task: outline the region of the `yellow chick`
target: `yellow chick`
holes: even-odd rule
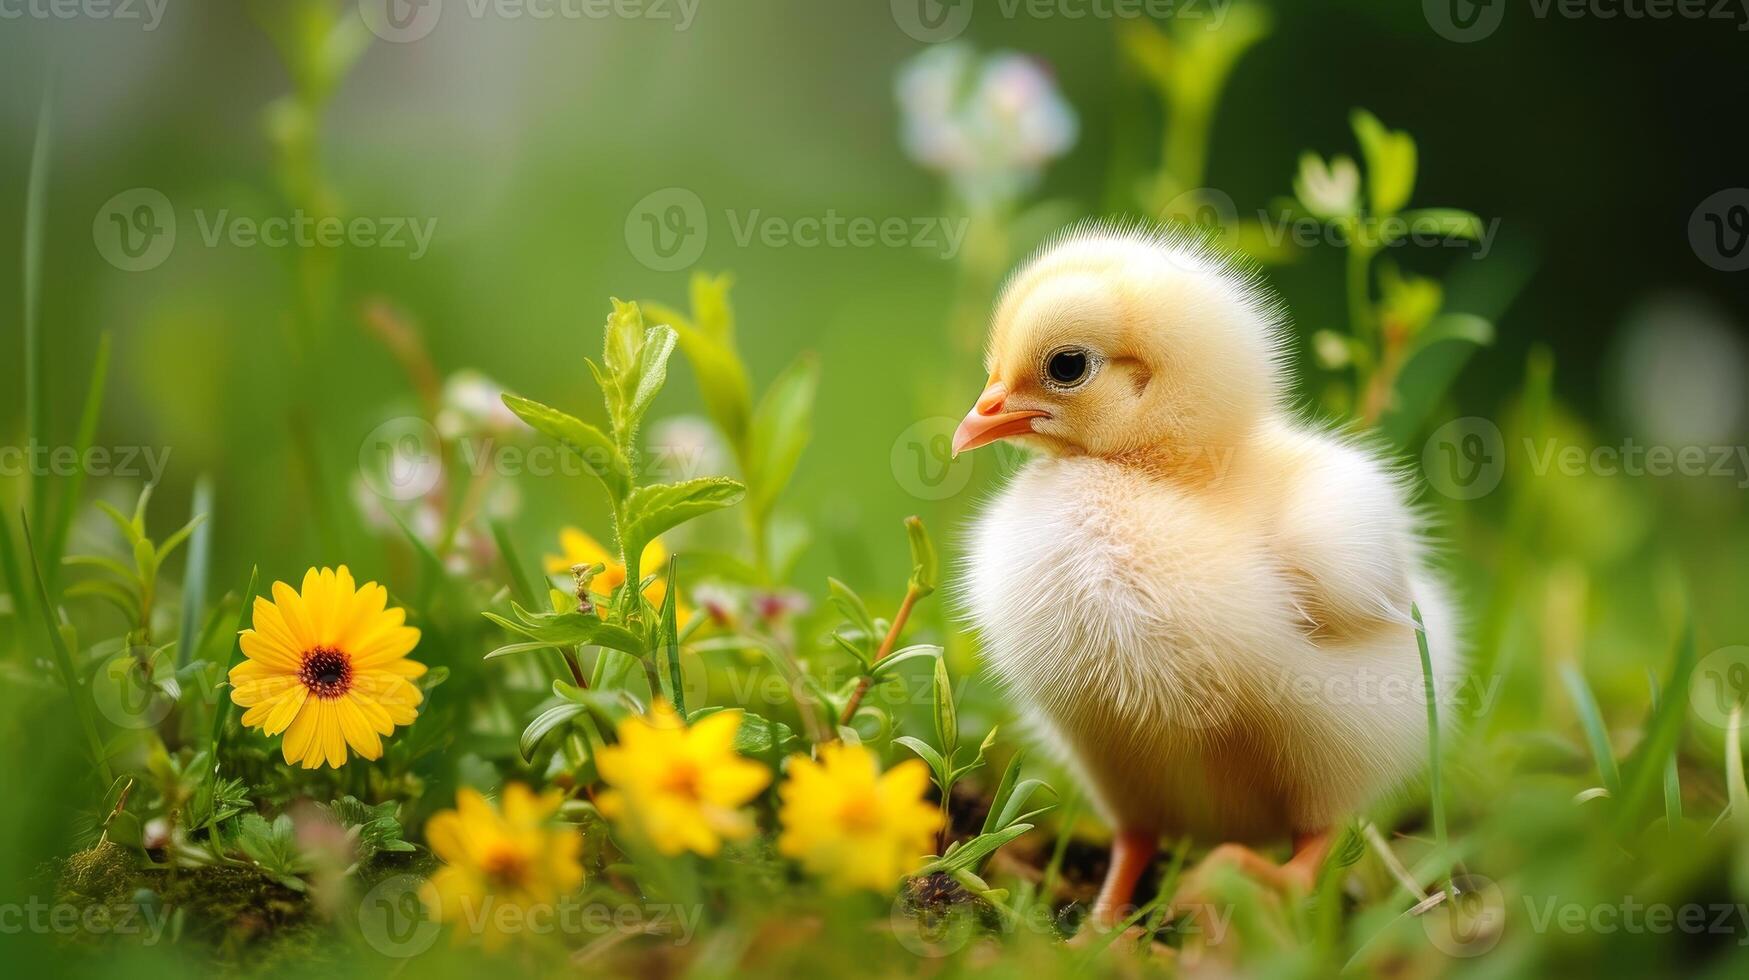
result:
[[[1115,830],[1111,866],[1095,907],[1096,922],[1116,922],[1164,835],[1192,834],[1221,856],[1276,883],[1310,885],[1338,820],[1417,775],[1426,758],[1426,700],[1410,605],[1419,604],[1442,692],[1461,675],[1452,605],[1424,561],[1419,519],[1402,476],[1360,442],[1299,421],[1287,405],[1283,310],[1257,282],[1184,234],[1098,225],[1072,230],[1013,275],[995,311],[987,353],[988,383],[953,437],[956,454],[1005,438],[1038,451],[976,518],[961,589],[994,671]],[[1291,838],[1295,856],[1279,869],[1242,845]]]

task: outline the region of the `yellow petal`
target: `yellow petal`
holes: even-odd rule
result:
[[[334,702],[336,714],[339,720],[342,733],[347,743],[359,756],[368,760],[375,760],[382,755],[382,745],[380,737],[375,733],[352,697],[344,696]]]

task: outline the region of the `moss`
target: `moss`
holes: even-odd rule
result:
[[[139,861],[136,851],[104,839],[91,848],[72,855],[63,864],[59,879],[59,886],[63,899],[77,903],[114,902],[132,893],[138,879]]]

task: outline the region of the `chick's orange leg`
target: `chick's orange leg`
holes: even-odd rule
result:
[[[1109,869],[1093,909],[1093,923],[1102,928],[1109,928],[1118,924],[1133,904],[1133,895],[1138,882],[1157,852],[1158,837],[1151,831],[1121,830],[1116,835],[1112,844]]]
[[[1242,845],[1231,843],[1216,846],[1186,877],[1185,882],[1174,897],[1173,905],[1181,909],[1208,903],[1210,878],[1222,868],[1230,867],[1280,893],[1310,892],[1314,886],[1317,874],[1330,848],[1329,831],[1295,834],[1293,856],[1284,864],[1277,864]]]

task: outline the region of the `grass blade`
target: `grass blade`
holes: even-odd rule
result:
[[[53,133],[52,82],[44,95],[39,111],[37,131],[28,175],[22,255],[23,330],[26,431],[31,446],[47,446],[46,421],[46,397],[42,376],[44,366],[41,344],[41,298],[48,169]],[[46,527],[47,477],[41,472],[33,474],[31,484],[31,504],[36,527]]]
[[[1612,798],[1620,800],[1622,796],[1622,782],[1599,707],[1589,686],[1577,664],[1569,662],[1561,665],[1561,676],[1578,713],[1605,788]]]
[[[1698,658],[1697,644],[1693,622],[1689,618],[1685,623],[1675,651],[1674,663],[1661,689],[1676,694],[1660,699],[1645,727],[1645,735],[1624,766],[1624,795],[1620,796],[1618,832],[1627,832],[1643,818],[1642,810],[1651,797],[1654,785],[1662,778],[1666,788],[1667,810],[1677,748],[1682,735],[1688,708],[1686,697],[1678,696],[1687,692]],[[1678,817],[1680,813],[1679,795],[1676,801]]]
[[[194,655],[198,642],[202,610],[205,605],[211,553],[213,490],[211,479],[203,474],[195,483],[190,521],[195,521],[190,540],[183,586],[180,629],[177,656],[178,666],[186,665]]]
[[[72,474],[64,481],[45,553],[50,590],[56,589],[69,532],[77,509],[85,474],[83,466],[75,467]],[[100,417],[111,353],[112,335],[106,330],[100,337],[75,442],[78,458],[83,461],[94,442]]]
[[[1429,787],[1433,823],[1438,850],[1443,854],[1447,848],[1447,832],[1442,779],[1440,725],[1436,680],[1421,614],[1417,605],[1412,603],[1411,612],[1415,624],[1418,649],[1423,674],[1428,720]]]
[[[243,630],[249,627],[252,618],[253,602],[257,591],[259,570],[257,566],[252,568],[250,581],[243,593],[235,634],[230,655],[225,665],[224,676],[228,677],[229,670],[242,659],[240,639]],[[232,712],[233,701],[228,694],[221,694],[214,707],[211,739],[213,763],[216,767],[225,728]]]
[[[677,577],[677,557],[671,554],[666,572],[667,588],[659,615],[658,644],[663,658],[662,671],[662,684],[675,709],[682,718],[686,717],[686,711],[682,673],[679,656],[679,645],[677,621],[677,612],[679,585]]]
[[[109,786],[114,780],[96,723],[95,707],[90,692],[80,680],[48,592],[37,555],[28,520],[24,520],[23,535],[32,566],[38,608],[53,652],[76,717],[104,784]]]
[[[18,552],[10,530],[9,520],[4,514],[0,514],[0,574],[4,575],[8,593],[12,601],[12,615],[18,626],[16,633],[22,645],[23,624],[31,617],[31,605],[29,593],[24,580]]]
[[[492,520],[489,525],[495,542],[509,573],[511,588],[518,601],[526,608],[535,608],[545,605],[546,589],[542,589],[537,593],[526,572],[507,527],[500,520]]]

